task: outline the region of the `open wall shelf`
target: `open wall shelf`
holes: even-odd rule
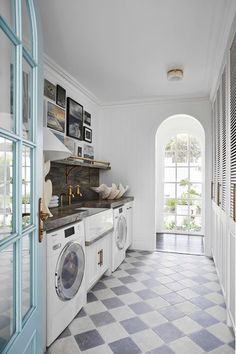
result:
[[[70,158],[54,161],[57,163],[65,165],[74,166],[81,166],[91,168],[93,168],[105,170],[111,170],[110,163],[108,162],[101,161],[89,159],[87,158],[69,157]]]

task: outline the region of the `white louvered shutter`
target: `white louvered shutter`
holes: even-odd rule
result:
[[[236,37],[235,35],[230,52],[230,213],[232,218],[235,218],[234,207],[234,190],[236,183]]]
[[[221,93],[222,111],[222,140],[221,138],[222,144],[222,205],[221,205],[223,210],[226,211],[226,163],[227,159],[226,154],[227,131],[227,103],[226,98],[227,100],[226,93],[226,67],[223,72],[222,79],[221,87],[222,87]]]

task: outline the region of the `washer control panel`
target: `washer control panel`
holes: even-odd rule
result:
[[[52,254],[52,253],[60,251],[61,248],[72,239],[74,240],[75,239],[81,242],[84,242],[84,225],[83,220],[79,222],[71,225],[54,231],[47,234],[47,256],[53,255]]]

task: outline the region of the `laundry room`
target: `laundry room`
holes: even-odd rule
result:
[[[233,354],[235,350],[235,286],[236,157],[236,2],[232,0],[149,0],[49,0],[0,0],[0,354],[203,354]]]

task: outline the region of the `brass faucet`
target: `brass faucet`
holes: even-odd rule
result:
[[[71,185],[69,185],[67,190],[67,194],[65,193],[60,193],[60,205],[63,206],[63,202],[64,196],[68,195],[68,205],[71,205],[72,201],[73,200],[71,199],[75,197],[75,195],[80,196],[82,196],[82,194],[80,190],[80,186],[79,184],[74,187]],[[75,193],[73,192],[73,188],[75,188]]]
[[[76,197],[75,196],[73,192],[73,188],[70,184],[68,187],[68,192],[67,190],[68,196],[68,205],[71,205],[72,198]]]
[[[61,194],[60,192],[60,206],[62,207],[64,203],[64,197],[66,197],[66,193],[62,192]]]

